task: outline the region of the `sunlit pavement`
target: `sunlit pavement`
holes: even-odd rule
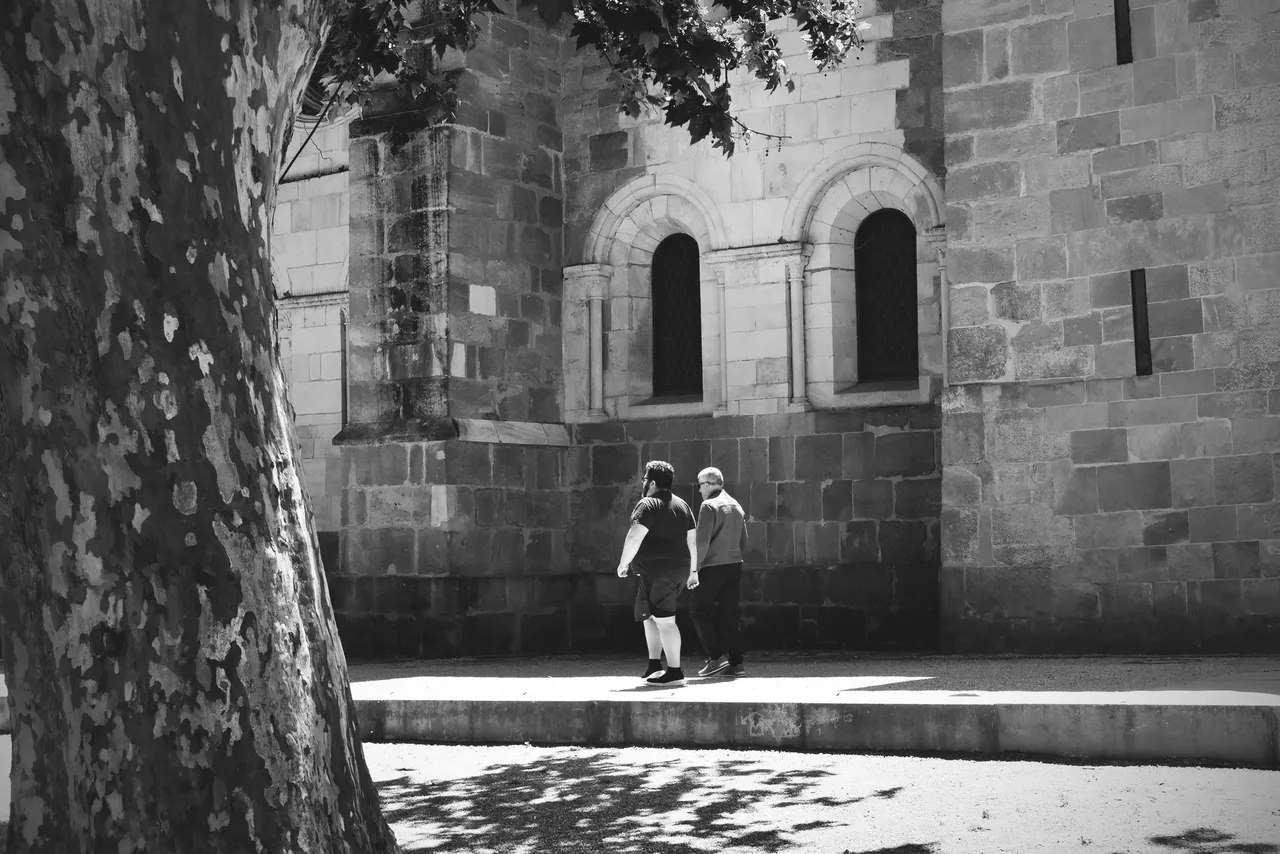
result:
[[[405,852],[632,852],[648,854],[699,852],[811,852],[818,854],[1031,854],[1035,852],[1200,852],[1218,854],[1275,854],[1280,851],[1280,772],[1259,770],[1077,765],[744,751],[635,748],[614,749],[366,744],[364,749],[387,816]]]

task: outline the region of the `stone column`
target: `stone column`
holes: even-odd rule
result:
[[[603,352],[604,348],[603,331],[603,295],[593,295],[588,298],[588,327],[589,373],[590,384],[589,411],[591,415],[603,415],[604,384],[603,367]]]
[[[937,258],[939,281],[939,302],[942,369],[941,374],[941,383],[944,388],[949,385],[948,362],[948,346],[950,326],[949,295],[949,287],[946,264],[946,249],[947,245],[945,229],[938,227],[926,236],[927,241]]]
[[[809,405],[807,392],[804,296],[804,288],[809,251],[802,250],[801,254],[789,257],[786,262],[788,297],[788,327],[790,370],[790,395],[789,403],[792,408],[808,409]]]
[[[605,337],[603,325],[603,304],[613,270],[610,265],[586,264],[563,268],[565,305],[585,308],[585,353],[580,354],[586,359],[588,396],[588,417],[595,418],[604,418],[604,359]],[[566,367],[570,360],[566,357]]]
[[[715,414],[728,414],[728,374],[727,341],[728,326],[727,321],[727,299],[728,273],[729,268],[727,264],[717,264],[713,267],[717,282],[717,293],[719,320],[719,348],[720,380],[718,394],[718,399],[715,409]]]

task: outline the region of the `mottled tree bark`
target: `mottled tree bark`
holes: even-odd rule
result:
[[[11,852],[383,852],[395,849],[364,765],[344,663],[321,570],[274,339],[267,229],[282,139],[331,11],[322,0],[8,0],[0,5],[0,605],[14,734]]]

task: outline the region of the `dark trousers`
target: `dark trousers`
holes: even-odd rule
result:
[[[730,564],[704,567],[699,572],[699,586],[690,590],[690,613],[703,649],[708,658],[715,659],[727,654],[731,664],[740,664],[743,659],[743,649],[739,627],[739,606],[742,562]]]

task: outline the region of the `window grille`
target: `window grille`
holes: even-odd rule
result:
[[[702,359],[699,248],[696,240],[686,234],[675,234],[660,242],[653,258],[651,281],[653,335],[653,396],[702,395]]]
[[[916,235],[912,221],[902,212],[889,208],[871,213],[860,225],[854,238],[857,330],[857,376],[859,384],[917,379],[919,373],[917,295]]]

